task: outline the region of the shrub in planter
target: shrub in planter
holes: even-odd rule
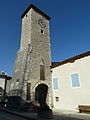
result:
[[[51,119],[53,117],[52,112],[52,111],[46,103],[45,104],[41,104],[39,108],[38,109],[38,117],[44,118],[48,118]]]
[[[49,106],[45,103],[46,104],[40,104],[40,107],[38,107],[38,111],[49,111],[50,110]]]

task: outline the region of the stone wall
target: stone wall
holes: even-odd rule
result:
[[[38,85],[42,83],[46,84],[48,86],[48,90],[47,101],[48,105],[51,106],[53,105],[52,94],[52,86],[51,71],[51,67],[50,69],[51,64],[51,60],[50,43],[50,38],[49,25],[49,21],[43,16],[39,13],[38,13],[33,9],[31,8],[29,12],[24,17],[22,20],[22,30],[21,41],[20,50],[18,51],[16,60],[14,70],[12,82],[12,89],[10,90],[17,89],[24,91],[24,95],[22,96],[25,100],[26,99],[27,89],[27,82],[31,83],[31,99],[33,102],[35,94],[35,90]],[[43,65],[45,68],[45,80],[40,80],[40,65]],[[46,27],[44,28],[43,28],[38,24],[38,20],[41,19],[44,21]],[[42,30],[43,32],[43,33],[41,32]]]

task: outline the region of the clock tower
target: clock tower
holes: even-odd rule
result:
[[[46,103],[47,103],[51,108],[53,104],[52,93],[52,85],[51,70],[50,65],[51,67],[51,59],[50,42],[50,38],[49,23],[50,17],[43,12],[32,4],[25,10],[21,17],[22,19],[22,28],[21,39],[20,48],[18,52],[17,53],[16,61],[15,62],[14,71],[11,84],[11,95],[13,91],[13,95],[19,95],[23,99],[26,101],[36,101],[41,104]]]

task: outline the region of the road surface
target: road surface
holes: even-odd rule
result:
[[[27,119],[13,115],[9,114],[5,112],[1,112],[0,110],[0,120],[27,120]]]

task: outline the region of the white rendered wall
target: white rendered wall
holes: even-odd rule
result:
[[[1,78],[0,79],[0,88],[1,86],[4,90],[5,83],[5,79]]]
[[[52,80],[53,82],[53,78],[58,78],[59,80],[59,89],[55,90],[53,88],[53,92],[54,108],[56,109],[73,110],[78,110],[75,108],[78,108],[78,105],[90,105],[90,56],[89,56],[79,59],[72,63],[68,63],[57,67],[52,69],[53,73],[52,71]],[[73,73],[78,73],[80,82],[80,87],[72,87],[71,76],[71,74],[75,74]],[[59,97],[59,102],[56,102],[55,97]]]

